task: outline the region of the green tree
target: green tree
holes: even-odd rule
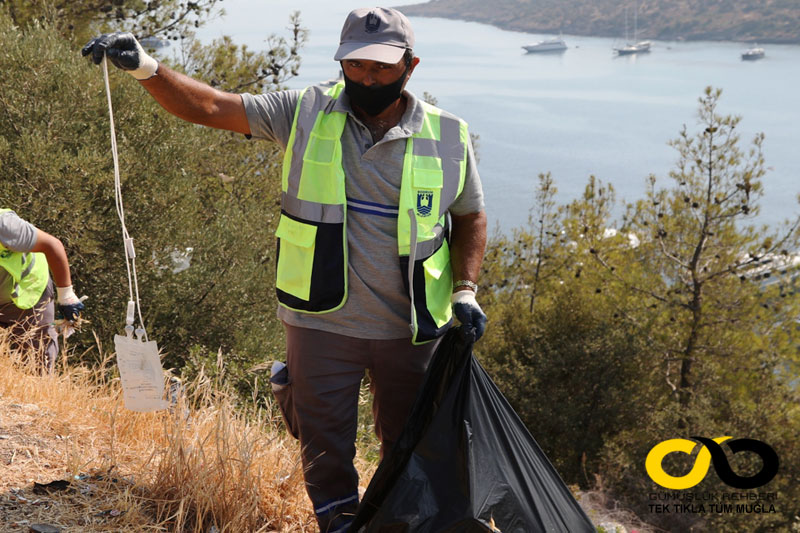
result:
[[[0,0],[0,7],[5,7],[14,24],[23,27],[34,21],[46,22],[55,30],[71,36],[82,43],[99,31],[131,31],[140,38],[153,37],[163,40],[177,41],[190,35],[195,28],[199,27],[218,12],[217,5],[221,0],[199,0],[195,1],[165,0],[150,1],[146,0]]]
[[[592,242],[603,237],[603,224],[613,203],[613,190],[592,177],[582,198],[557,209],[553,199],[556,190],[549,174],[541,174],[534,198],[535,203],[526,229],[515,231],[511,237],[495,236],[490,244],[481,280],[489,294],[482,298],[491,321],[491,331],[477,347],[488,369],[565,480],[587,487],[592,486],[606,440],[634,424],[639,415],[628,408],[632,397],[641,396],[649,368],[643,362],[647,350],[627,318],[618,312],[617,296],[610,293],[591,261]]]
[[[680,156],[669,188],[659,188],[653,176],[646,197],[628,207],[620,222],[613,220],[614,190],[591,177],[582,197],[561,208],[551,205],[551,181],[542,178],[529,228],[492,239],[482,280],[490,293],[485,299],[493,333],[477,347],[504,392],[567,481],[589,485],[599,475],[614,496],[645,519],[670,530],[741,531],[744,517],[749,531],[789,528],[798,512],[800,462],[794,441],[800,429],[798,373],[800,339],[797,324],[800,299],[797,294],[798,220],[775,230],[753,226],[765,174],[761,134],[746,148],[741,148],[737,117],[721,116],[717,110],[720,92],[709,88],[699,102],[699,131],[693,135],[686,127],[672,144]],[[655,444],[669,438],[689,438],[693,436],[755,438],[772,445],[782,461],[780,475],[760,490],[778,493],[779,513],[759,515],[651,515],[644,494],[660,490],[645,473],[644,458]],[[761,465],[757,455],[729,454],[733,470],[744,476],[755,474]],[[693,461],[671,456],[664,466],[675,476],[687,473]],[[711,472],[694,490],[731,491]]]
[[[782,517],[768,516],[751,518],[754,530],[788,524],[797,512],[797,479],[799,466],[793,441],[800,428],[797,410],[789,406],[797,405],[798,337],[797,319],[800,301],[792,286],[799,272],[793,265],[799,246],[798,219],[775,231],[749,223],[758,212],[766,170],[762,153],[763,134],[757,135],[748,149],[743,149],[738,131],[739,117],[719,115],[717,109],[721,91],[707,88],[699,103],[699,131],[691,135],[686,127],[672,144],[679,154],[678,167],[669,174],[674,186],[659,190],[652,176],[646,198],[629,207],[624,230],[639,237],[638,247],[599,246],[594,257],[615,289],[638,295],[638,307],[628,310],[651,326],[640,330],[651,351],[658,378],[649,404],[647,430],[639,428],[620,436],[617,449],[627,446],[628,452],[620,453],[630,462],[664,438],[729,435],[763,440],[773,446],[784,461],[783,474],[769,485],[768,490],[779,492],[787,504]],[[737,531],[737,517],[723,515],[697,519],[717,531]],[[743,472],[756,473],[759,462],[752,454],[740,454],[731,462]],[[708,490],[728,488],[709,475],[703,485]],[[675,471],[688,471],[688,464],[676,462]],[[641,270],[629,270],[631,264],[641,265]],[[634,472],[643,475],[640,463]]]

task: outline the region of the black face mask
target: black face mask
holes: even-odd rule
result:
[[[375,116],[379,114],[398,99],[401,95],[403,86],[409,69],[407,66],[403,74],[393,83],[379,87],[367,87],[355,82],[344,75],[345,87],[345,92],[348,96],[351,103],[361,109],[369,116]]]

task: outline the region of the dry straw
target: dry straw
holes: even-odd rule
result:
[[[157,413],[134,413],[124,408],[112,354],[95,368],[69,364],[64,350],[55,374],[42,376],[37,370],[33,355],[13,347],[0,330],[0,461],[5,475],[0,476],[0,521],[13,531],[27,531],[32,523],[48,523],[66,532],[134,531],[161,532],[316,532],[316,524],[304,490],[298,445],[271,415],[273,409],[242,405],[224,386],[224,372],[215,381],[201,373],[192,383],[184,383],[170,410]],[[70,483],[60,491],[44,487],[34,493],[34,483],[45,484],[64,479]],[[358,469],[370,475],[374,466],[361,461]]]

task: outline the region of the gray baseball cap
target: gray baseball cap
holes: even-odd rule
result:
[[[393,64],[399,62],[406,50],[414,47],[414,34],[409,21],[405,15],[395,9],[374,7],[356,9],[350,12],[343,26],[340,39],[340,45],[334,57],[336,61],[352,59],[370,60]]]

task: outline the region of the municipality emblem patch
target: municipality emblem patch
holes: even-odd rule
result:
[[[417,191],[417,203],[416,210],[419,215],[425,217],[430,215],[432,210],[433,204],[433,198],[434,194],[433,191]]]
[[[370,12],[367,16],[365,22],[365,31],[368,33],[375,33],[379,30],[381,22],[380,18],[374,12]]]

